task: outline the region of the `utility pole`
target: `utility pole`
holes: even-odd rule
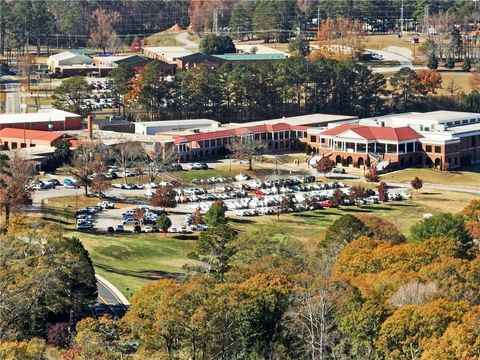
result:
[[[424,12],[424,33],[427,33],[428,31],[429,25],[428,27],[429,11],[429,7],[428,3],[425,7]]]
[[[213,29],[212,29],[215,34],[218,35],[219,35],[218,26],[218,10],[219,9],[215,8],[213,10]]]
[[[401,1],[400,18],[400,29],[399,36],[402,37],[403,37],[403,33],[404,19],[404,0]]]
[[[320,39],[320,5],[318,5],[317,8],[317,40],[319,43]]]

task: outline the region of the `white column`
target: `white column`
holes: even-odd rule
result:
[[[376,141],[374,144],[374,153],[378,152],[377,151],[376,146]]]
[[[354,150],[356,154],[357,152],[357,142],[355,142],[355,145]]]

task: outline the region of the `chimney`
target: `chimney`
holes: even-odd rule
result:
[[[88,117],[87,115],[87,125],[88,135],[88,139],[91,140],[93,139],[93,120],[94,116],[93,115],[89,115]]]

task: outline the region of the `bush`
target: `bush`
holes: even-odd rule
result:
[[[427,66],[429,69],[436,70],[438,67],[438,60],[435,55],[431,55],[428,60]]]
[[[462,65],[462,70],[466,72],[470,72],[471,68],[471,61],[467,56],[464,60],[463,64]]]
[[[448,58],[445,63],[445,65],[444,63],[445,68],[450,69],[454,69],[455,65],[454,59],[452,58]]]

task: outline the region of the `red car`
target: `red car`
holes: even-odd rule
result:
[[[255,195],[264,196],[266,195],[265,192],[264,192],[261,190],[256,190],[255,193]]]
[[[319,203],[320,206],[324,208],[332,208],[333,206],[330,201],[323,201]]]

